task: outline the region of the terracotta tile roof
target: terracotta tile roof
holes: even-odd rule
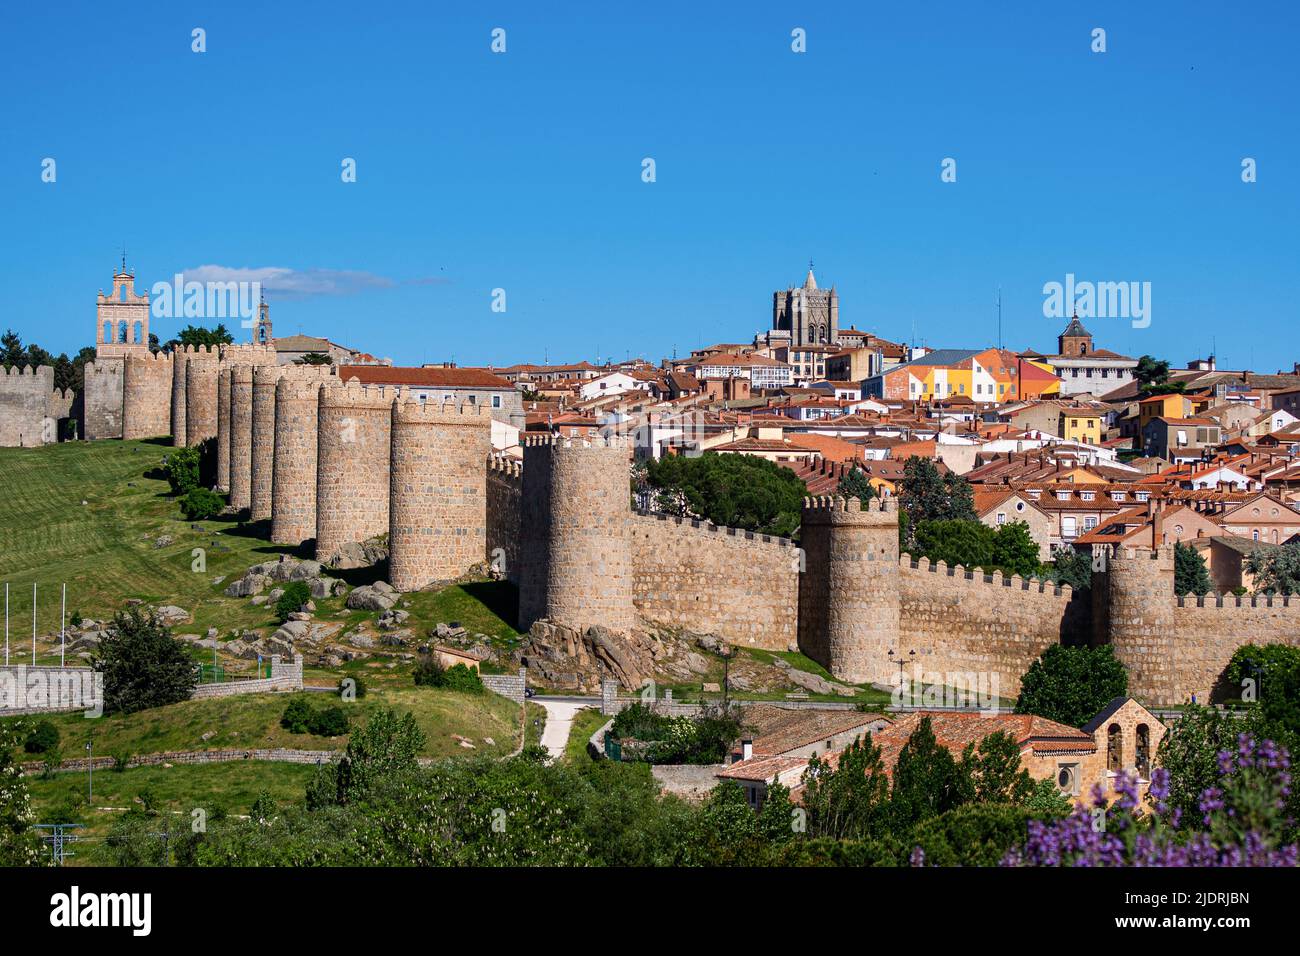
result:
[[[793,750],[813,744],[842,733],[865,728],[872,724],[889,718],[881,714],[839,710],[792,709],[768,705],[755,705],[745,709],[744,716],[745,729],[752,737],[754,757],[781,756]]]
[[[342,365],[338,369],[339,379],[345,382],[355,379],[364,384],[391,384],[415,386],[458,388],[488,388],[514,391],[514,387],[509,381],[484,369],[468,368],[375,366],[366,365]]]
[[[716,778],[771,783],[783,773],[807,765],[809,757],[800,757],[773,756],[764,758],[753,758],[730,765],[715,774]]]

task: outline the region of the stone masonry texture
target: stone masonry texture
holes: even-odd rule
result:
[[[320,389],[329,379],[333,369],[329,366],[303,366],[277,381],[275,397],[274,459],[272,479],[272,518],[271,541],[280,544],[297,545],[316,536],[317,422]]]
[[[343,546],[389,532],[391,410],[394,399],[400,396],[399,389],[365,388],[355,383],[345,385],[331,384],[321,389],[318,420],[316,559],[326,562]]]
[[[146,353],[126,356],[124,363],[122,426],[122,438],[127,439],[139,439],[171,435],[171,394],[173,378],[173,356],[169,353]]]
[[[459,406],[407,401],[394,403],[392,411],[390,468],[390,583],[400,591],[417,590],[433,582],[453,580],[484,562],[486,547],[487,460],[491,449],[491,418],[479,404]]]

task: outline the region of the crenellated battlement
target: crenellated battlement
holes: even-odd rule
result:
[[[1021,576],[1017,574],[1005,575],[1000,569],[987,574],[980,568],[967,568],[959,564],[949,565],[941,560],[932,563],[928,558],[905,554],[900,557],[900,567],[910,570],[920,571],[997,587],[1005,587],[1015,591],[1026,591],[1054,595],[1067,604],[1074,596],[1074,588],[1069,585],[1057,585],[1045,579]]]
[[[503,454],[493,453],[488,458],[488,467],[489,471],[503,477],[518,480],[522,480],[523,465],[519,460]]]
[[[222,345],[183,345],[176,351],[191,361],[220,361]]]
[[[237,363],[244,364],[274,364],[276,360],[276,351],[274,345],[253,343],[236,343],[220,346],[220,358],[225,364],[232,365]]]
[[[675,525],[680,528],[694,530],[713,537],[728,537],[758,544],[771,545],[779,548],[797,550],[797,544],[791,539],[725,526],[719,526],[707,521],[689,518],[637,508],[634,512],[638,519],[655,521]]]
[[[447,402],[420,401],[409,395],[403,400],[393,401],[393,424],[423,424],[457,426],[490,427],[490,414],[483,405],[465,402],[459,404]]]
[[[1202,596],[1188,594],[1175,597],[1176,607],[1190,609],[1225,609],[1232,610],[1244,608],[1293,609],[1300,610],[1300,595],[1292,596],[1256,594],[1239,595],[1230,593],[1209,593]]]
[[[300,401],[315,404],[319,402],[319,394],[325,383],[321,380],[305,380],[283,377],[276,382],[276,402],[291,401]]]
[[[608,449],[632,450],[633,444],[629,438],[617,435],[605,436],[568,437],[547,434],[545,435],[523,435],[520,444],[524,447],[548,447],[574,451]]]
[[[322,388],[320,398],[321,408],[356,408],[387,409],[404,394],[402,387],[394,385],[381,385],[365,386],[354,378],[344,383],[332,382]]]
[[[34,382],[38,379],[48,378],[53,381],[54,367],[42,365],[43,366],[15,366],[3,370],[5,377],[11,381],[15,379],[30,379]]]

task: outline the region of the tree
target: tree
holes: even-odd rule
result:
[[[998,731],[983,738],[978,744],[967,744],[958,767],[960,776],[969,779],[969,799],[979,802],[1024,805],[1035,792],[1035,783],[1020,763],[1020,748],[1011,735],[1003,731]]]
[[[299,365],[310,365],[317,366],[332,365],[333,361],[332,357],[326,353],[310,352],[294,360],[294,364]]]
[[[31,807],[30,798],[25,779],[20,775],[20,767],[14,759],[15,748],[21,743],[26,729],[22,721],[0,723],[0,867],[28,866],[39,865],[43,859],[40,835],[31,827],[37,822]]]
[[[103,674],[105,712],[110,713],[129,713],[188,700],[196,682],[196,669],[184,643],[172,637],[169,628],[161,624],[155,612],[135,607],[116,614],[92,661],[93,668]]]
[[[922,719],[900,751],[892,775],[893,784],[890,796],[890,814],[896,834],[906,831],[921,821],[953,809],[971,798],[972,788],[970,779],[948,749],[937,742],[929,716]]]
[[[275,611],[277,620],[282,624],[289,620],[290,615],[301,610],[311,599],[311,589],[305,581],[293,581],[285,584],[283,592],[276,602]]]
[[[181,500],[181,511],[186,520],[193,521],[213,519],[218,516],[225,508],[225,500],[217,493],[207,488],[197,487],[191,489]]]
[[[1168,381],[1169,375],[1169,362],[1155,359],[1149,355],[1143,355],[1138,359],[1138,364],[1134,370],[1134,377],[1138,383],[1138,395],[1143,398],[1162,394],[1181,393],[1185,391],[1185,384],[1181,382],[1172,383]]]
[[[1075,590],[1089,589],[1091,584],[1092,564],[1089,556],[1071,547],[1064,547],[1056,550],[1053,556],[1053,565],[1048,571],[1049,578],[1059,586],[1069,585]]]
[[[1043,567],[1039,559],[1039,545],[1032,539],[1027,523],[1019,520],[998,526],[992,544],[992,565],[1007,575],[1016,574],[1026,578],[1040,573]]]
[[[855,465],[841,479],[837,487],[836,494],[846,497],[857,497],[865,508],[870,500],[876,496],[876,491],[870,483],[864,471]]]
[[[200,486],[200,452],[198,446],[174,449],[166,458],[164,469],[173,496],[182,497]]]
[[[840,756],[834,768],[817,756],[812,757],[804,776],[805,786],[803,805],[808,813],[808,835],[812,837],[828,837],[836,839],[863,839],[876,835],[884,829],[889,803],[888,779],[885,772],[880,748],[873,743],[869,734],[855,740]]]
[[[318,807],[332,804],[347,805],[360,799],[387,777],[416,770],[418,766],[418,756],[427,741],[425,735],[409,712],[400,716],[393,709],[374,711],[365,727],[353,735],[342,758],[327,767],[321,768],[308,790],[308,806]]]
[[[1052,645],[1031,665],[1021,680],[1021,690],[1016,706],[1016,713],[1037,715],[1074,727],[1081,727],[1114,698],[1126,695],[1128,674],[1108,644],[1093,648]]]
[[[170,340],[165,347],[171,350],[186,346],[193,347],[209,347],[234,343],[233,337],[224,324],[220,323],[212,329],[198,326],[188,325],[178,333],[177,337]]]
[[[645,478],[648,487],[656,492],[658,499],[681,497],[684,516],[706,519],[717,525],[782,536],[790,536],[799,527],[806,486],[791,470],[754,456],[707,452],[699,456],[669,455],[647,463]]]
[[[966,479],[951,472],[941,475],[933,460],[912,456],[906,460],[898,494],[900,509],[907,514],[911,534],[925,521],[964,520],[973,521],[977,519],[974,509],[972,488]],[[910,536],[907,544],[915,544]]]
[[[1246,568],[1254,577],[1256,591],[1260,593],[1289,595],[1300,594],[1300,542],[1290,542],[1285,545],[1258,549],[1247,557]]]
[[[1170,785],[1167,801],[1172,809],[1177,810],[1189,826],[1197,826],[1202,816],[1200,805],[1201,794],[1218,782],[1218,753],[1235,750],[1242,722],[1228,713],[1205,705],[1186,705],[1178,719],[1168,727],[1155,756],[1155,764],[1169,771]]]
[[[1204,559],[1195,548],[1175,542],[1175,594],[1181,596],[1191,593],[1202,597],[1211,590],[1212,585]]]
[[[995,531],[978,521],[964,520],[930,520],[921,522],[915,529],[914,551],[934,562],[943,561],[950,566],[959,564],[967,569],[981,568],[991,572],[993,568],[994,539]]]

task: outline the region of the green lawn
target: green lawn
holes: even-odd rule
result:
[[[46,778],[26,778],[38,823],[82,823],[71,863],[84,865],[95,862],[95,853],[114,823],[121,819],[128,808],[143,806],[137,798],[147,794],[158,813],[171,816],[174,825],[189,826],[193,810],[202,808],[209,817],[223,810],[231,815],[246,815],[259,795],[264,792],[281,806],[300,803],[316,766],[253,761],[214,764],[141,767],[120,772],[108,771],[96,772],[93,777],[93,800],[88,799],[88,776],[84,773],[65,773]]]
[[[292,694],[257,694],[215,699],[193,700],[130,714],[87,719],[80,712],[47,716],[60,729],[62,751],[67,758],[82,756],[87,739],[93,737],[95,755],[114,756],[193,750],[284,748],[315,750],[342,750],[348,737],[327,738],[289,732],[278,725]],[[495,694],[471,695],[433,688],[406,689],[376,688],[359,701],[347,704],[354,728],[362,725],[370,711],[387,707],[413,713],[428,739],[423,754],[434,757],[471,754],[506,755],[519,744],[519,705]],[[311,693],[306,698],[317,708],[340,703],[333,695]],[[464,748],[453,735],[468,738],[476,749]]]
[[[610,719],[597,708],[584,708],[576,713],[565,752],[564,761],[571,763],[585,762],[591,759],[587,750],[587,743],[592,734]]]

